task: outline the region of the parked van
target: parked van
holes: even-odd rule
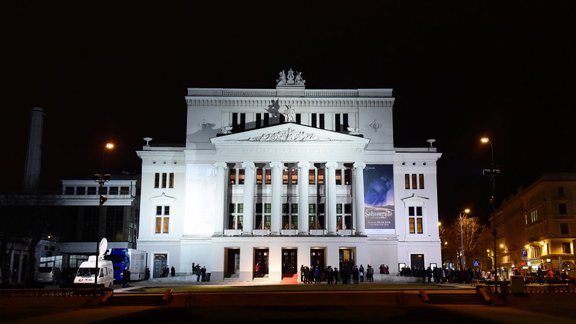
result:
[[[96,263],[96,256],[90,256],[88,260],[83,262],[78,269],[74,281],[74,285],[95,285]],[[98,273],[97,286],[101,288],[112,289],[114,281],[114,271],[112,261],[102,259],[98,261]]]
[[[106,238],[103,238],[100,243],[98,256],[89,256],[88,260],[81,263],[80,267],[79,267],[74,280],[74,285],[86,286],[95,285],[100,288],[111,289],[113,288],[114,278],[114,270],[112,261],[103,259],[107,249],[107,242]],[[96,277],[97,281],[95,282]]]

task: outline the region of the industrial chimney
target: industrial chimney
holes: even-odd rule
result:
[[[23,185],[23,193],[37,193],[39,189],[39,185],[41,164],[41,150],[42,144],[43,122],[45,113],[43,109],[39,107],[33,107],[31,113],[31,119],[27,152],[25,165]]]

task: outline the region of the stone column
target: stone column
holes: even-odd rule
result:
[[[326,177],[325,181],[326,193],[326,205],[325,207],[328,235],[337,235],[336,212],[336,195],[335,170],[337,166],[337,162],[327,162],[325,166],[326,168]]]
[[[363,162],[357,162],[353,164],[353,187],[354,197],[353,201],[354,209],[353,219],[355,222],[356,230],[358,235],[365,235],[365,226],[364,203],[364,183],[363,170],[367,165]]]
[[[280,162],[271,162],[270,166],[272,169],[272,195],[271,218],[271,235],[279,235],[280,233],[282,221],[282,203],[281,199],[282,191],[282,175],[284,164]]]
[[[308,207],[309,203],[308,188],[309,186],[308,181],[308,177],[310,165],[308,162],[299,162],[298,167],[299,203],[298,225],[299,234],[303,235],[307,235],[309,232],[309,213]]]
[[[227,209],[226,189],[227,185],[227,177],[226,179],[228,168],[226,162],[216,162],[213,166],[215,170],[216,180],[216,197],[215,201],[219,203],[215,207],[217,217],[214,222],[214,235],[219,236],[223,235],[224,231],[224,221],[226,217],[225,213]]]
[[[245,162],[241,164],[245,171],[244,188],[244,193],[243,202],[244,206],[243,221],[243,228],[242,230],[243,234],[252,234],[254,219],[254,202],[255,180],[255,164],[252,162]]]

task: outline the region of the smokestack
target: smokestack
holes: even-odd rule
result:
[[[43,122],[45,113],[43,109],[39,107],[33,107],[31,113],[31,119],[28,144],[24,174],[23,187],[23,193],[37,193],[39,189],[39,183],[41,164],[41,148],[42,144]]]

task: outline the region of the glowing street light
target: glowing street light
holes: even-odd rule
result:
[[[460,239],[461,243],[460,260],[460,269],[464,271],[465,261],[464,247],[463,240],[463,223],[470,212],[470,209],[467,208],[461,212],[460,213],[458,219],[459,219],[460,227]]]
[[[95,174],[95,181],[99,184],[99,188],[98,192],[99,196],[99,217],[102,217],[103,211],[103,205],[107,199],[104,186],[105,182],[109,181],[111,178],[110,174],[104,174],[104,167],[105,155],[107,151],[113,150],[115,146],[114,143],[108,142],[104,146],[102,153],[101,170],[99,174]],[[94,295],[96,295],[98,284],[97,286],[98,278],[98,260],[100,253],[100,242],[97,237],[95,269],[94,291]],[[99,225],[97,231],[99,237],[100,235],[100,227]]]
[[[495,201],[495,197],[496,175],[500,173],[500,170],[495,168],[494,159],[494,152],[492,140],[488,137],[481,137],[481,143],[490,145],[491,158],[490,169],[484,169],[483,172],[484,175],[489,174],[490,178],[491,191],[490,202],[492,218],[493,240],[494,275],[495,281],[495,292],[497,292],[498,271],[497,260],[497,240],[496,236],[497,234],[496,230],[497,222],[496,224]]]

